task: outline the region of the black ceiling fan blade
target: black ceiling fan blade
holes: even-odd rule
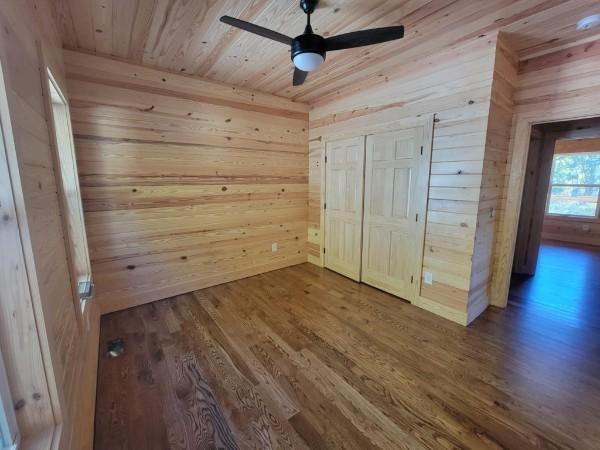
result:
[[[303,71],[297,68],[295,68],[293,76],[293,86],[298,86],[303,84],[308,74],[308,72]]]
[[[273,40],[289,45],[291,45],[293,40],[292,38],[285,35],[269,29],[235,18],[228,16],[221,16],[220,21],[227,24]]]
[[[352,32],[326,38],[325,41],[327,51],[346,49],[371,45],[390,41],[402,38],[404,35],[404,26],[392,26],[390,27],[377,28],[360,31]]]

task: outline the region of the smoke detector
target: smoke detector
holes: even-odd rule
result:
[[[600,14],[594,14],[581,19],[577,23],[577,30],[587,30],[599,25],[600,23]]]

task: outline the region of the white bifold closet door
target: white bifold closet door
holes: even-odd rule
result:
[[[427,188],[419,186],[420,170],[424,168],[428,171],[428,159],[423,156],[423,126],[397,132],[368,136],[366,143],[365,188],[363,230],[362,273],[362,281],[403,298],[412,301],[416,296],[422,251],[421,225],[424,220],[424,208],[426,204]]]
[[[324,266],[355,280],[360,282],[361,260],[361,243],[362,235],[364,168],[365,138],[362,136],[355,138],[328,142],[325,149],[326,165],[325,239],[324,252]]]

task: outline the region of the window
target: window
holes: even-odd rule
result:
[[[65,237],[67,248],[73,285],[74,297],[80,301],[83,309],[86,300],[92,295],[92,278],[81,198],[72,129],[68,104],[52,74],[48,70],[48,84],[51,103],[50,110],[52,120],[56,151],[56,167],[58,176],[59,194],[62,205],[62,216],[66,233]]]
[[[599,210],[600,180],[600,152],[591,152],[587,153],[560,153],[554,155],[546,214],[593,218],[597,218]]]

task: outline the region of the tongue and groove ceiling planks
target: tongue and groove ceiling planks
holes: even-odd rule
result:
[[[293,88],[291,84],[292,68],[289,51],[285,46],[233,28],[219,22],[220,15],[229,14],[295,37],[302,32],[306,19],[295,0],[255,0],[242,2],[235,0],[56,0],[56,16],[61,28],[64,47],[90,51],[150,66],[193,75],[278,95],[309,103],[323,103],[345,90],[374,78],[391,76],[394,67],[419,61],[423,57],[467,39],[474,38],[501,29],[509,34],[509,41],[523,59],[551,50],[597,37],[600,32],[599,28],[583,31],[576,30],[576,22],[595,8],[596,0],[493,0],[474,2],[470,0],[397,1],[323,0],[312,18],[314,32],[327,36],[366,28],[402,24],[406,26],[406,37],[401,41],[362,48],[329,53],[325,66],[311,75],[303,86]]]

